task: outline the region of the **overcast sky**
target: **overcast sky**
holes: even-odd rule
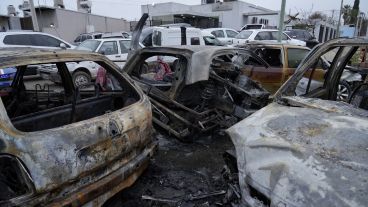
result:
[[[187,4],[200,4],[201,0],[130,0],[92,0],[92,13],[102,15],[131,20],[139,19],[141,15],[141,9],[140,5],[172,1],[170,2],[177,2]],[[293,15],[297,12],[303,13],[311,11],[322,11],[331,17],[333,10],[339,10],[341,0],[287,0],[287,13],[291,12]],[[281,0],[243,0],[272,10],[280,10]],[[24,1],[21,0],[0,0],[0,14],[6,14],[6,9],[7,5],[11,4],[17,7]],[[64,0],[67,9],[76,10],[76,0]],[[360,0],[360,9],[365,12],[368,12],[368,0]],[[46,5],[44,4],[52,5],[53,0],[34,0],[35,4]],[[344,4],[348,4],[353,5],[354,0],[344,0]],[[335,16],[337,19],[337,11],[335,11]]]

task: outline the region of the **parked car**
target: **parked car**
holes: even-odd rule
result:
[[[104,55],[113,62],[120,67],[123,67],[126,61],[130,46],[131,41],[130,39],[116,38],[110,39],[101,39],[87,40],[82,43],[75,48],[77,50],[100,53]],[[88,84],[92,81],[96,79],[98,70],[100,68],[99,65],[92,61],[82,61],[80,62],[71,62],[67,64],[68,70],[72,73],[72,77],[73,83],[77,86]],[[61,83],[61,79],[55,75],[56,69],[56,65],[49,65],[43,67],[39,69],[40,74],[45,78],[47,77],[54,82]]]
[[[318,46],[304,59],[294,74],[280,89],[276,94],[274,102],[255,113],[227,130],[235,146],[240,188],[241,189],[243,205],[250,206],[365,206],[368,201],[366,194],[368,172],[366,168],[368,161],[367,139],[368,135],[368,79],[365,86],[360,88],[352,99],[351,104],[344,102],[336,101],[338,94],[338,84],[349,60],[360,46],[368,46],[368,41],[360,39],[335,39]],[[327,75],[320,77],[324,84],[314,89],[306,88],[303,94],[295,97],[295,92],[302,78],[316,79],[320,75],[316,73],[316,64],[326,55],[333,55],[333,63],[329,66]]]
[[[224,44],[233,44],[233,41],[236,36],[239,32],[238,32],[235,30],[227,28],[211,28],[202,30],[212,34],[213,35],[218,39]]]
[[[275,30],[264,29],[260,30],[244,30],[239,33],[235,38],[234,41],[234,45],[239,45],[248,43],[252,41],[263,41],[271,43],[273,42],[277,42],[278,34],[278,30]],[[291,44],[299,46],[306,46],[306,42],[299,40],[290,38],[288,35],[283,32],[282,35],[282,43]]]
[[[12,31],[8,32],[0,32],[0,48],[25,47],[44,49],[73,49],[74,46],[63,40],[59,38],[49,34],[45,33],[28,31]],[[39,76],[39,69],[43,67],[40,65],[35,66],[31,64],[25,72],[25,75],[30,76]]]
[[[109,39],[89,40],[88,40],[84,42],[74,49],[79,50],[80,50],[92,52],[96,52],[104,55],[109,59],[121,67],[125,64],[129,50],[130,47],[131,39],[121,38],[107,38]]]
[[[66,50],[41,50],[26,48],[10,48],[0,50],[0,68],[16,68],[15,76],[10,86],[0,88],[1,99],[0,122],[1,127],[0,150],[0,206],[88,206],[101,205],[108,199],[121,190],[133,184],[147,166],[150,158],[156,148],[156,144],[152,139],[152,114],[150,101],[125,73],[120,71],[118,67],[104,56],[98,54]],[[72,82],[72,78],[65,63],[87,60],[97,62],[100,66],[100,80],[86,88],[75,87]],[[23,74],[29,64],[56,64],[60,76],[62,80],[62,85],[57,86],[46,80],[29,80],[24,78]]]
[[[306,30],[298,29],[290,29],[292,30],[288,30],[284,31],[289,37],[300,40],[306,42],[306,46],[310,48],[312,48],[318,44],[319,44],[318,40]]]
[[[101,39],[103,34],[102,32],[94,32],[92,33],[85,33],[78,35],[74,41],[75,46],[76,45],[80,45],[79,44],[86,40],[93,39]]]
[[[0,35],[0,48],[17,47],[30,47],[34,48],[55,49],[72,49],[75,47],[74,46],[63,40],[59,38],[49,34],[40,32],[24,31],[12,31],[8,32],[1,32]]]

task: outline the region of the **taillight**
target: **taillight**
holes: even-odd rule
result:
[[[33,184],[28,172],[26,170],[23,165],[18,158],[10,155],[0,155],[0,204],[14,198],[22,197],[31,194],[33,191]]]

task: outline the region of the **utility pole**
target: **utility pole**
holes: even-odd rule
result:
[[[341,0],[341,3],[339,15],[337,27],[336,37],[339,38],[340,36],[340,32],[341,18],[343,10],[343,0]]]
[[[36,13],[33,0],[29,0],[30,6],[31,15],[33,27],[33,30],[38,32],[39,31],[40,31],[39,27]]]
[[[282,33],[284,26],[285,9],[286,4],[286,0],[282,0],[280,15],[279,24],[278,38],[278,42],[281,42],[282,38]]]

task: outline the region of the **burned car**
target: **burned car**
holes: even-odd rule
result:
[[[133,184],[138,177],[147,166],[150,158],[156,147],[156,143],[151,139],[152,125],[151,103],[143,93],[125,73],[121,73],[116,65],[101,55],[84,52],[59,50],[15,49],[0,49],[0,68],[13,68],[15,74],[4,80],[9,84],[1,84],[0,91],[0,105],[0,206],[84,206],[99,206],[119,191]],[[81,61],[93,61],[100,66],[98,80],[89,86],[79,87],[74,86],[71,75],[66,66],[67,62],[78,62]],[[28,66],[41,65],[46,64],[56,64],[62,85],[55,85],[51,81],[42,79],[31,79],[24,76]]]
[[[242,201],[250,206],[366,206],[368,199],[366,195],[368,187],[368,159],[368,82],[367,78],[356,90],[348,102],[336,101],[338,94],[338,85],[345,67],[360,47],[368,45],[368,40],[352,39],[335,39],[318,46],[304,59],[294,74],[280,89],[275,95],[275,101],[232,127],[226,131],[235,145],[240,188],[242,192]],[[323,84],[311,89],[311,82],[317,78],[320,74],[315,73],[320,57],[330,56],[333,61],[325,74],[321,78]],[[296,97],[295,92],[301,83],[302,79],[307,79],[304,93]],[[356,68],[364,72],[368,68]]]
[[[153,107],[153,122],[175,136],[183,140],[189,140],[196,134],[210,131],[218,127],[228,127],[251,114],[268,103],[269,93],[255,83],[246,76],[241,74],[240,68],[244,66],[244,62],[251,60],[260,62],[266,65],[268,64],[247,50],[222,47],[196,46],[180,46],[176,47],[170,47],[144,48],[135,52],[128,61],[124,69],[141,87],[145,93],[149,96]]]

